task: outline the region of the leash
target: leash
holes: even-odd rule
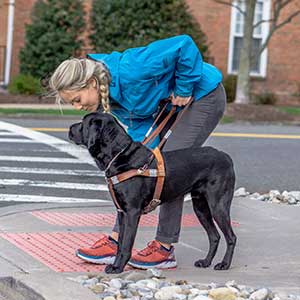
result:
[[[117,200],[113,187],[114,185],[136,176],[157,177],[157,180],[154,193],[153,198],[143,210],[143,214],[146,214],[154,210],[161,202],[160,198],[164,183],[165,177],[165,170],[164,161],[160,150],[167,140],[172,133],[172,131],[192,102],[194,97],[190,97],[189,101],[185,106],[178,114],[176,119],[170,128],[166,133],[160,142],[158,146],[154,149],[146,164],[142,167],[138,169],[132,169],[109,178],[105,177],[108,185],[109,190],[116,207],[119,212],[124,212]],[[150,142],[153,142],[166,125],[169,120],[176,111],[176,107],[174,105],[168,114],[155,130],[151,133],[155,125],[159,119],[169,103],[167,102],[159,114],[154,121],[150,128],[146,134],[142,144],[145,145]],[[157,164],[157,169],[149,169],[149,167],[152,162],[154,158],[156,158]],[[122,149],[113,159],[109,164],[109,167],[105,168],[108,170],[111,164],[125,149]]]

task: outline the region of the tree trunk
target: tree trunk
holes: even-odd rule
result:
[[[253,31],[253,25],[255,8],[256,0],[246,0],[245,3],[246,9],[246,13],[244,21],[243,38],[243,44],[241,50],[239,63],[239,67],[237,83],[236,96],[235,103],[247,104],[250,103],[250,78],[251,56],[251,50]]]

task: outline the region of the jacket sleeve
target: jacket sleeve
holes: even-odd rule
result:
[[[172,72],[174,83],[174,95],[185,96],[190,96],[192,95],[195,83],[200,81],[202,73],[203,61],[200,51],[191,37],[187,35],[182,35],[156,41],[144,47],[137,48],[133,48],[132,55],[135,55],[135,62],[140,71],[139,72],[140,76],[145,78],[153,76],[162,76],[168,72]]]

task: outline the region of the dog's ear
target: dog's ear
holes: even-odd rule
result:
[[[82,123],[80,122],[81,123],[76,123],[70,126],[69,133],[68,135],[70,140],[74,142],[75,144],[79,145],[83,144],[83,137]]]
[[[88,131],[88,136],[87,145],[88,150],[93,157],[97,157],[98,153],[99,154],[101,147],[101,142],[102,126],[102,121],[100,120],[93,120],[90,125]]]

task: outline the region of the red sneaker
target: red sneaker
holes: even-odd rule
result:
[[[177,266],[177,263],[175,258],[174,249],[172,245],[169,251],[164,247],[157,241],[152,241],[148,243],[146,248],[132,255],[132,256],[128,264],[133,267],[143,269],[158,268],[162,269],[173,268]]]
[[[76,256],[84,260],[85,261],[97,264],[111,264],[114,262],[117,251],[117,249],[118,245],[116,241],[110,237],[106,235],[102,235],[99,240],[95,242],[93,246],[90,248],[81,248],[76,251]]]

